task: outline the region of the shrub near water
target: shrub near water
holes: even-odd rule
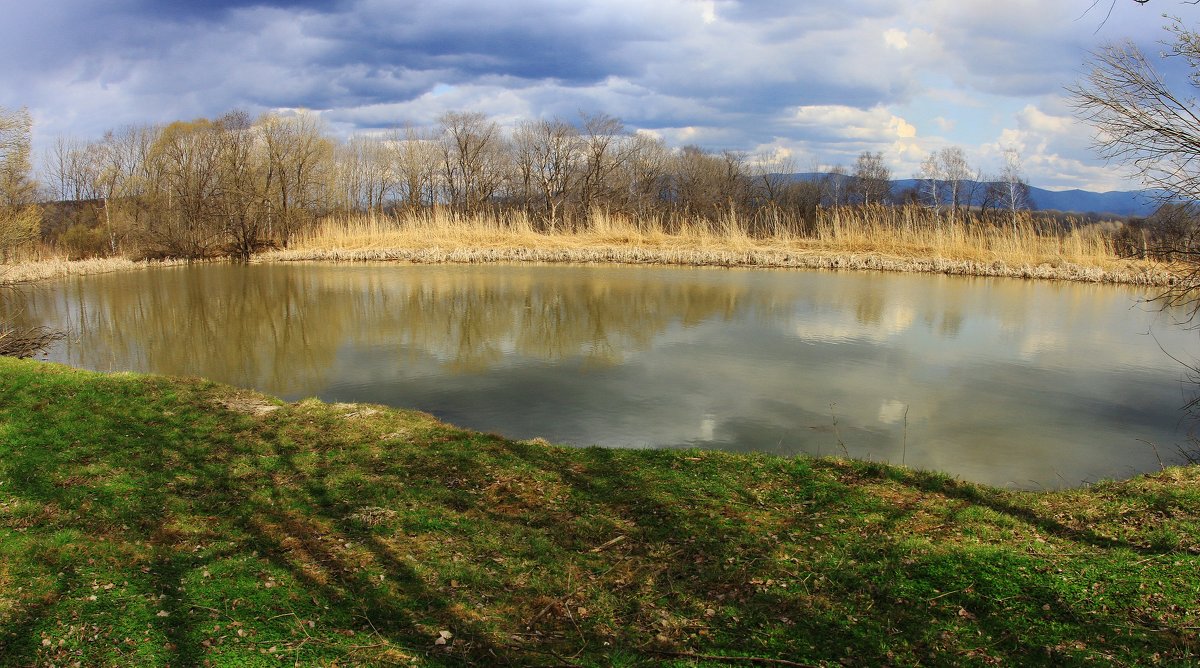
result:
[[[1061,493],[1013,493],[873,463],[691,451],[568,449],[458,430],[419,413],[359,405],[283,402],[199,380],[91,373],[3,358],[0,374],[0,665],[42,665],[721,665],[742,656],[794,664],[1184,664],[1200,652],[1200,471],[1193,467]]]

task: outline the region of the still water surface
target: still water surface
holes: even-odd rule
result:
[[[1158,468],[1153,442],[1165,462],[1177,461],[1191,425],[1179,408],[1193,395],[1185,369],[1164,351],[1189,360],[1197,338],[1142,301],[1143,291],[1109,286],[903,274],[580,266],[311,265],[198,266],[75,278],[41,285],[26,296],[20,316],[26,322],[70,330],[70,336],[50,351],[49,359],[91,369],[197,375],[294,399],[313,396],[330,401],[372,402],[425,410],[453,423],[516,438],[543,437],[553,442],[620,447],[700,447],[780,453],[840,454],[942,470],[965,479],[1021,488],[1059,488]]]

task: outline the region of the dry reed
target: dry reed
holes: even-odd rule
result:
[[[1040,225],[1027,213],[1002,218],[1002,225],[974,214],[956,217],[915,207],[821,209],[809,236],[794,233],[795,226],[742,220],[731,214],[714,221],[667,221],[659,217],[632,217],[596,212],[583,221],[570,221],[551,230],[519,211],[500,215],[463,216],[436,209],[392,216],[375,214],[328,218],[295,239],[290,249],[264,252],[255,261],[398,261],[420,263],[524,262],[658,264],[692,266],[884,270],[982,276],[1035,278],[1161,286],[1180,283],[1180,268],[1154,261],[1121,259],[1106,236],[1094,228],[1071,226],[1063,230]],[[0,284],[179,264],[183,261],[136,262],[122,257],[73,261],[50,259],[0,266]]]
[[[333,260],[338,261],[402,261],[419,263],[542,262],[657,264],[704,266],[859,269],[1034,278],[1154,285],[1172,285],[1178,278],[1164,263],[1118,258],[1106,236],[1089,228],[1048,229],[1023,212],[998,225],[973,215],[956,217],[915,207],[877,207],[869,208],[820,210],[813,237],[798,236],[784,225],[756,235],[747,231],[748,222],[729,216],[719,221],[675,224],[670,232],[662,220],[595,213],[585,221],[552,231],[539,231],[533,220],[519,212],[502,215],[457,216],[445,211],[429,211],[395,216],[373,215],[327,219],[296,241],[291,249],[264,253],[261,261]]]
[[[25,283],[76,275],[85,275],[106,273],[152,267],[182,265],[184,261],[165,260],[147,261],[136,261],[120,257],[73,260],[55,258],[4,265],[0,265],[0,284]]]

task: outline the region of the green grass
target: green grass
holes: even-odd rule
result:
[[[1059,493],[1008,492],[876,463],[690,451],[647,451],[561,448],[459,430],[419,413],[359,405],[289,404],[202,380],[89,373],[54,365],[0,358],[0,665],[216,665],[728,665],[745,656],[803,665],[1188,664],[1200,656],[1200,474],[1195,466]]]

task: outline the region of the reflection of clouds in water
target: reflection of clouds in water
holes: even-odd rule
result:
[[[79,283],[78,303],[104,323],[130,323],[105,340],[94,326],[76,350],[108,367],[202,374],[296,398],[319,393],[325,399],[375,402],[431,410],[455,423],[520,438],[542,435],[556,442],[634,447],[691,445],[786,454],[839,452],[841,440],[851,455],[899,462],[906,435],[906,462],[985,482],[1054,485],[1106,457],[1128,465],[1122,444],[1145,438],[1168,444],[1179,385],[1164,388],[1164,369],[1174,368],[1145,333],[1153,314],[1132,312],[1119,290],[940,277],[812,272],[699,271],[682,269],[546,267],[312,267],[221,268],[177,273],[193,285],[190,293],[166,280],[146,282],[143,275]],[[229,344],[209,351],[185,342],[215,327]],[[1179,348],[1195,340],[1163,331],[1163,342]],[[82,291],[120,282],[107,297],[84,296]],[[282,302],[299,316],[270,319]],[[55,302],[70,323],[74,301]],[[144,357],[144,363],[130,363],[126,349]],[[56,308],[32,302],[30,312]]]
[[[868,342],[883,343],[908,331],[916,320],[917,312],[905,303],[893,306],[885,307],[877,320],[864,324],[849,313],[832,311],[795,316],[791,329],[794,335],[804,341],[828,343]]]
[[[878,415],[879,422],[890,425],[900,423],[904,418],[905,413],[908,409],[908,405],[902,402],[895,400],[886,400],[881,403]]]
[[[1062,333],[1055,330],[1028,331],[1021,339],[1018,349],[1018,354],[1022,360],[1029,361],[1036,357],[1065,349],[1067,343]]]
[[[701,421],[699,439],[705,441],[710,441],[714,440],[714,436],[716,424],[716,420],[714,415],[710,413],[705,415]]]

